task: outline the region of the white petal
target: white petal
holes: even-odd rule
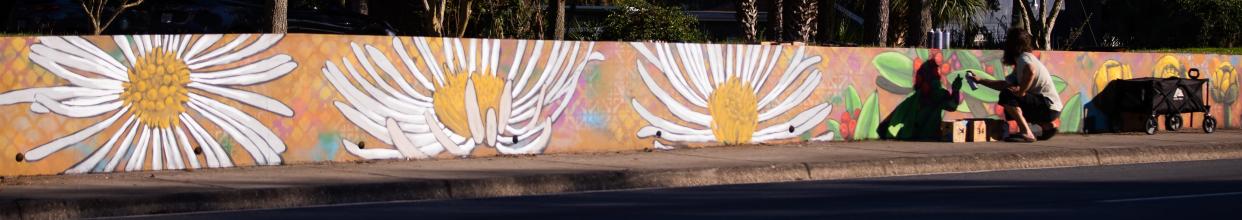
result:
[[[430,91],[434,91],[434,87],[431,83],[417,66],[417,62],[412,59],[402,41],[398,37],[393,37],[392,44],[393,42],[393,49],[398,52],[399,57],[404,65],[405,65],[406,69],[412,73],[423,88]],[[383,64],[381,64],[381,68],[383,68]],[[430,66],[427,68],[435,68]],[[415,91],[410,93],[416,93]],[[416,44],[416,46],[420,44]],[[421,51],[421,47],[419,50]]]
[[[161,140],[162,136],[162,132],[159,128],[155,128],[151,130],[153,132],[152,136],[151,146],[152,152],[151,156],[152,160],[152,170],[163,170],[163,161],[167,158],[163,155],[163,151],[166,147]]]
[[[444,130],[437,125],[428,125],[433,126],[430,130],[433,135],[439,144],[448,150],[452,154],[460,156],[468,156],[470,153],[470,149],[464,149],[455,142],[451,140],[449,136],[445,134]],[[435,117],[429,112],[423,114],[427,117]]]
[[[366,49],[369,55],[386,75],[393,79],[393,83],[397,84],[405,93],[404,95],[407,95],[419,101],[431,102],[431,98],[424,95],[415,90],[406,80],[405,78],[390,61],[387,56],[374,47],[368,45]],[[395,94],[401,94],[394,91],[391,92]],[[426,86],[430,86],[429,82]],[[416,75],[420,77],[422,75]]]
[[[113,35],[113,40],[118,48],[119,48],[127,59],[130,66],[134,65],[137,61],[134,50],[131,46],[129,38],[125,36],[121,35]]]
[[[140,136],[136,151],[131,154],[127,163],[126,164],[126,171],[132,171],[144,169],[143,164],[146,160],[145,156],[150,142],[151,134],[151,130],[149,126],[143,124],[143,131]]]
[[[115,101],[119,100],[120,96],[119,94],[112,94],[110,95],[97,96],[89,97],[80,97],[68,99],[63,102],[64,104],[74,106],[88,106],[99,105],[111,101]]]
[[[367,54],[363,52],[361,48],[357,44],[351,43],[351,48],[355,55],[355,56],[359,63],[370,77],[390,96],[396,98],[402,102],[409,103],[413,103],[430,102],[430,98],[423,97],[425,99],[418,100],[398,91],[387,83],[386,79],[385,79],[378,74],[370,59]],[[360,81],[365,79],[359,75],[352,65],[343,59],[343,64],[346,64],[346,67],[355,78]]]
[[[61,100],[79,97],[91,97],[103,95],[108,95],[119,94],[121,90],[104,90],[80,87],[64,86],[58,87],[47,87],[23,89],[0,93],[0,105],[6,105],[25,102],[35,102],[35,96],[44,96],[54,100]]]
[[[116,101],[110,103],[90,106],[69,106],[53,100],[45,96],[39,95],[35,95],[35,101],[52,112],[64,116],[76,118],[84,118],[97,116],[118,109],[122,107],[122,102]]]
[[[283,38],[283,34],[264,34],[257,39],[257,40],[246,47],[233,53],[226,54],[220,57],[213,59],[204,60],[200,63],[190,62],[187,63],[190,69],[195,70],[211,67],[217,65],[225,64],[247,58],[260,52],[265,51]]]
[[[711,142],[716,141],[715,136],[708,131],[707,134],[691,134],[679,133],[661,129],[651,126],[646,126],[638,130],[637,137],[642,138],[657,136],[661,139],[665,140],[681,142]],[[703,132],[693,132],[696,133],[705,133]]]
[[[165,151],[170,158],[172,159],[170,163],[171,163],[172,169],[185,169],[185,158],[183,158],[182,150],[178,146],[178,142],[172,132],[169,128],[162,129],[164,142],[166,142],[165,145],[167,147]],[[187,150],[186,153],[190,153],[192,156],[192,150]]]
[[[367,160],[386,159],[402,159],[404,158],[401,153],[396,150],[390,149],[361,149],[355,144],[346,140],[342,139],[341,143],[344,147],[349,153]]]
[[[499,144],[496,148],[501,154],[537,154],[542,152],[548,145],[551,134],[551,119],[545,119],[541,126],[542,130],[540,135],[532,141],[521,146],[507,146],[503,144]]]
[[[131,116],[115,133],[111,136],[105,144],[97,148],[94,153],[71,168],[64,172],[72,174],[91,172],[95,167],[99,165],[102,160],[111,150],[118,139],[125,130],[133,125],[136,119]]]
[[[45,57],[35,53],[31,53],[29,56],[32,61],[48,70],[50,72],[70,82],[71,84],[84,87],[97,89],[112,90],[118,90],[122,89],[122,82],[117,80],[96,78],[90,78],[82,76],[67,69],[60,65],[58,58]]]
[[[662,130],[685,134],[706,135],[710,135],[712,131],[706,130],[694,129],[677,124],[664,119],[651,113],[636,100],[631,100],[631,104],[640,117],[647,121],[650,125]]]
[[[227,117],[220,116],[212,109],[208,109],[192,99],[188,106],[193,109],[205,118],[206,118],[226,133],[249,153],[256,164],[263,165],[271,165],[275,163],[268,161],[276,156],[274,154],[263,140],[263,139],[249,130],[233,121]]]
[[[499,127],[496,129],[489,129],[490,130],[498,130],[495,132],[501,133],[505,133],[497,129],[505,129],[508,125],[511,117],[512,111],[512,87],[513,87],[511,83],[506,83],[503,88],[502,93],[500,97],[499,109],[497,122]]]
[[[186,123],[186,127],[190,129],[191,136],[195,137],[198,142],[199,146],[208,157],[208,160],[214,160],[219,167],[232,167],[233,164],[228,153],[216,142],[214,137],[204,129],[204,127],[186,113],[182,113],[180,117],[182,118],[182,122]],[[209,166],[212,164],[209,161]]]
[[[216,49],[201,56],[196,57],[186,60],[186,64],[198,63],[204,60],[214,58],[220,55],[231,51],[235,48],[239,46],[250,38],[252,36],[249,34],[242,34],[238,35],[228,43],[223,46]],[[197,69],[196,67],[191,69]]]
[[[254,118],[243,112],[237,109],[211,99],[191,93],[191,99],[196,101],[202,104],[206,104],[209,109],[215,109],[219,116],[238,122],[239,129],[250,130],[263,139],[254,141],[260,141],[264,140],[271,149],[276,153],[281,153],[285,151],[285,144],[280,138],[264,125]]]
[[[804,47],[799,47],[795,55],[793,63],[790,63],[788,67],[794,67],[787,69],[778,82],[778,83],[772,90],[768,92],[766,96],[760,100],[757,106],[766,106],[769,102],[774,100],[780,94],[799,76],[809,67],[814,64],[818,63],[822,59],[818,56],[815,56],[804,59]]]
[[[112,125],[122,114],[128,110],[128,105],[126,107],[104,120],[89,127],[80,130],[70,135],[62,137],[28,151],[25,153],[26,161],[38,161],[53,153],[63,149],[68,146],[82,141],[89,137],[93,136],[104,129]]]
[[[782,114],[801,103],[808,98],[809,98],[821,81],[821,76],[817,69],[813,73],[804,80],[802,85],[780,103],[774,107],[758,114],[758,120],[761,122],[774,118]],[[757,106],[760,108],[764,108],[764,106]]]
[[[388,133],[393,140],[394,145],[401,154],[407,158],[418,159],[426,159],[430,157],[424,154],[420,151],[414,145],[404,134],[395,119],[389,118],[387,121],[386,126]]]
[[[831,141],[835,140],[835,133],[830,131],[820,136],[815,137],[810,139],[812,141]]]
[[[751,141],[757,143],[771,140],[791,138],[795,137],[813,128],[823,122],[828,116],[831,110],[831,106],[827,104],[821,104],[799,114],[787,122],[775,125],[761,130],[757,132],[753,136]],[[794,131],[789,133],[788,129],[790,126],[794,127]]]
[[[480,143],[484,141],[483,123],[483,119],[480,118],[480,111],[476,93],[472,79],[467,78],[467,82],[464,97],[466,100],[464,105],[467,116],[467,123],[472,135],[473,140],[477,143]]]
[[[711,117],[708,115],[696,112],[684,106],[661,89],[659,85],[654,82],[644,68],[637,68],[643,81],[656,98],[664,104],[668,110],[680,119],[703,126],[709,126]]]
[[[201,52],[208,48],[220,39],[222,38],[223,34],[206,34],[198,36],[200,37],[196,39],[194,44],[190,47],[189,51],[185,52],[182,57],[183,60],[191,60],[195,59],[199,52]]]
[[[187,137],[185,133],[179,124],[173,130],[176,136],[176,140],[178,140],[182,150],[188,161],[193,169],[200,169],[201,166],[195,153],[189,141],[189,137]],[[210,160],[216,158],[209,158],[208,163],[212,164],[216,162]],[[202,148],[202,149],[206,156],[206,149]]]
[[[281,115],[281,116],[292,117],[294,114],[293,110],[279,101],[263,95],[243,90],[239,90],[230,88],[214,86],[196,82],[191,82],[188,87],[204,90],[204,91],[232,99],[250,105],[254,107],[272,112]]]
[[[288,55],[280,54],[261,61],[252,63],[235,68],[211,72],[195,73],[191,73],[191,78],[197,81],[209,82],[209,84],[224,85],[248,85],[260,82],[263,82],[283,76],[289,73],[297,66],[297,62],[292,62],[292,58]],[[241,79],[250,79],[249,81],[239,82],[234,82]],[[206,80],[215,80],[213,81],[204,81]]]
[[[40,44],[31,46],[32,53],[36,52],[35,48],[41,48],[38,52],[48,57],[57,57],[66,60],[76,60],[80,63],[64,63],[72,67],[96,73],[118,80],[127,81],[126,68],[119,63],[116,59],[108,55],[102,51],[96,46],[80,37],[74,36],[66,36],[64,37],[40,37]]]
[[[497,130],[499,129],[498,122],[496,116],[496,111],[492,108],[488,108],[485,115],[484,125],[485,127],[484,129],[486,133],[484,136],[485,142],[487,146],[496,146]]]
[[[103,172],[107,173],[115,171],[122,158],[130,156],[135,148],[131,144],[135,135],[138,131],[137,129],[140,127],[141,121],[131,126],[129,130],[118,147],[117,151],[113,154],[112,158],[108,161],[104,168]],[[118,133],[122,131],[119,129]]]

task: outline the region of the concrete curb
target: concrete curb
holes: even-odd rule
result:
[[[78,200],[21,200],[8,204],[0,204],[0,217],[7,219],[59,219],[165,213],[283,208],[335,204],[388,201],[478,198],[606,190],[717,185],[839,179],[1023,169],[1110,165],[1242,158],[1242,143],[1197,143],[1182,146],[1130,147],[1091,149],[1064,149],[1022,152],[999,152],[903,157],[831,162],[775,164],[756,166],[705,168],[667,170],[637,170],[538,175],[498,178],[459,180],[414,180],[405,182],[320,186],[314,187],[225,190],[176,194],[154,197],[118,198]]]

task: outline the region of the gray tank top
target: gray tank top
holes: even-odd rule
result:
[[[1057,92],[1050,72],[1034,54],[1028,52],[1024,52],[1017,61],[1013,72],[1005,79],[1012,84],[1018,84],[1018,74],[1023,74],[1026,72],[1018,71],[1029,66],[1034,74],[1033,81],[1031,87],[1026,94],[1037,94],[1047,98],[1051,101],[1050,109],[1058,112],[1062,110],[1063,104]]]

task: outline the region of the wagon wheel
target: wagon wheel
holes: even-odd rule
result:
[[[1155,116],[1151,116],[1146,120],[1145,133],[1149,135],[1154,135],[1158,129],[1158,125]]]
[[[1203,129],[1205,133],[1213,133],[1216,129],[1217,123],[1216,125],[1216,120],[1213,116],[1208,116],[1204,118],[1203,125]]]
[[[1167,126],[1165,126],[1168,131],[1176,131],[1183,127],[1183,118],[1179,115],[1173,114],[1171,114],[1166,116],[1165,125]]]

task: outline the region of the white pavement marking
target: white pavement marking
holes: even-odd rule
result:
[[[1227,196],[1238,195],[1242,195],[1242,192],[1227,192],[1223,193],[1198,194],[1184,195],[1168,196],[1150,197],[1146,197],[1125,199],[1105,200],[1095,201],[1098,203],[1112,203],[1135,202],[1161,200],[1184,199],[1193,198],[1212,197]]]

